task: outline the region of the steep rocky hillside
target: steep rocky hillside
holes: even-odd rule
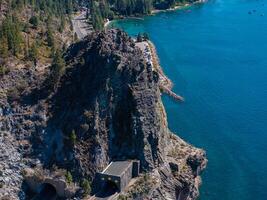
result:
[[[141,163],[142,175],[119,197],[133,199],[196,199],[200,182],[199,174],[205,167],[206,163],[205,152],[190,145],[169,131],[165,111],[161,100],[157,72],[153,71],[152,67],[145,63],[141,50],[136,47],[132,39],[125,33],[119,30],[108,30],[110,31],[93,33],[84,40],[71,46],[65,55],[66,71],[59,81],[51,86],[49,73],[40,75],[37,71],[24,69],[8,74],[0,81],[1,91],[0,127],[2,142],[0,147],[1,152],[13,152],[12,156],[3,158],[0,165],[1,174],[0,178],[1,184],[0,195],[9,194],[15,199],[24,193],[22,185],[23,178],[21,172],[26,167],[33,167],[37,166],[52,170],[59,168],[65,169],[71,173],[74,181],[78,183],[85,178],[91,181],[93,190],[95,173],[102,170],[113,160],[138,159]],[[19,82],[11,82],[15,78],[20,81],[24,80],[25,87],[21,90]],[[19,98],[14,98],[12,91],[15,87]],[[6,176],[10,176],[13,180],[7,180]]]

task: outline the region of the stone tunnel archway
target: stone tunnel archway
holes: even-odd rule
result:
[[[52,172],[46,171],[41,168],[32,169],[28,168],[25,168],[23,172],[24,172],[24,178],[29,190],[29,197],[30,199],[33,194],[38,195],[44,190],[48,190],[50,192],[48,193],[56,194],[57,197],[64,198],[71,198],[75,193],[78,189],[78,187],[73,184],[68,184],[64,175],[63,171]]]

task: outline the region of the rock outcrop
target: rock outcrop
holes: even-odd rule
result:
[[[16,123],[28,122],[20,129],[28,131],[23,139],[29,142],[29,152],[22,151],[23,156],[29,160],[25,165],[41,165],[49,169],[54,165],[72,172],[74,181],[78,182],[85,177],[93,181],[95,173],[102,170],[113,160],[136,159],[140,160],[142,175],[121,195],[126,196],[130,199],[165,199],[192,200],[197,198],[200,181],[199,173],[205,168],[206,162],[205,152],[190,145],[169,131],[165,111],[161,100],[159,86],[159,75],[145,62],[141,51],[127,34],[119,30],[108,30],[110,31],[93,33],[84,40],[73,45],[69,48],[65,56],[67,67],[65,73],[56,86],[54,91],[44,96],[41,83],[45,82],[40,81],[34,91],[29,91],[24,99],[31,102],[27,104],[19,103],[12,107],[10,113],[16,110],[30,110],[37,114],[32,113],[28,116],[21,117],[11,125],[13,130],[4,130],[12,134],[15,130]],[[5,115],[5,120],[10,119],[10,115]],[[16,137],[17,142],[21,139]]]
[[[32,153],[32,146],[37,145],[38,147],[38,142],[32,140],[34,135],[38,135],[39,138],[45,127],[46,116],[45,109],[43,109],[43,102],[36,102],[31,99],[23,98],[24,93],[31,92],[30,88],[35,87],[42,83],[42,79],[38,72],[22,66],[20,69],[12,70],[5,76],[0,78],[0,198],[13,200],[18,199],[25,199],[25,194],[22,188],[23,179],[22,170],[27,167],[32,167],[38,163],[38,161]]]

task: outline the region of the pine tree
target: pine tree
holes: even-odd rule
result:
[[[21,45],[23,42],[22,36],[21,33],[21,28],[19,23],[17,19],[15,17],[14,22],[14,32],[12,33],[13,35],[13,40],[14,38],[13,45],[13,55],[17,55],[16,56],[20,53],[21,53]]]
[[[65,175],[66,180],[68,184],[72,183],[73,180],[72,175],[68,170]]]
[[[70,140],[73,146],[76,142],[77,138],[76,134],[74,130],[73,129],[70,135]]]
[[[49,27],[51,26],[48,26],[47,31],[47,42],[48,46],[52,47],[56,47],[55,46],[54,36],[51,28]]]
[[[64,16],[61,16],[60,24],[59,28],[59,32],[61,32],[62,33],[65,27],[66,23]]]
[[[32,62],[33,61],[35,67],[37,64],[38,56],[38,52],[37,45],[34,43],[31,47],[29,51],[29,58]]]
[[[143,38],[141,34],[142,33],[138,33],[137,38],[137,42],[142,42],[143,40]]]
[[[33,16],[29,19],[29,23],[32,24],[33,28],[37,29],[39,23],[39,19],[35,16]]]
[[[2,23],[1,27],[0,28],[0,35],[2,39],[2,41],[3,39],[5,44],[7,40],[8,51],[9,50],[11,50],[12,54],[16,56],[20,53],[21,49],[21,45],[23,41],[22,39],[21,30],[20,24],[17,18],[13,16],[12,17],[8,16]]]
[[[59,80],[64,73],[65,69],[65,62],[63,58],[62,59],[62,54],[58,49],[55,53],[51,67],[51,85],[56,86]]]
[[[3,0],[0,0],[0,12],[2,10],[2,6]]]
[[[1,39],[0,37],[0,54],[2,58],[6,58],[8,55],[8,45],[7,38],[6,37],[2,37]]]
[[[96,30],[100,30],[103,29],[104,21],[100,10],[97,3],[95,2],[93,2],[92,5],[91,9],[92,15],[92,22],[93,26]]]

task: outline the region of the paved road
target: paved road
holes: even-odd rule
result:
[[[117,199],[117,198],[119,195],[120,194],[116,192],[116,193],[109,196],[103,196],[105,197],[99,196],[94,196],[89,199],[90,200],[113,200]]]
[[[72,21],[73,25],[73,29],[75,33],[76,33],[79,40],[83,39],[83,38],[91,32],[92,32],[93,28],[92,25],[89,24],[86,19],[86,11],[81,12],[78,16],[76,16],[74,17]]]

